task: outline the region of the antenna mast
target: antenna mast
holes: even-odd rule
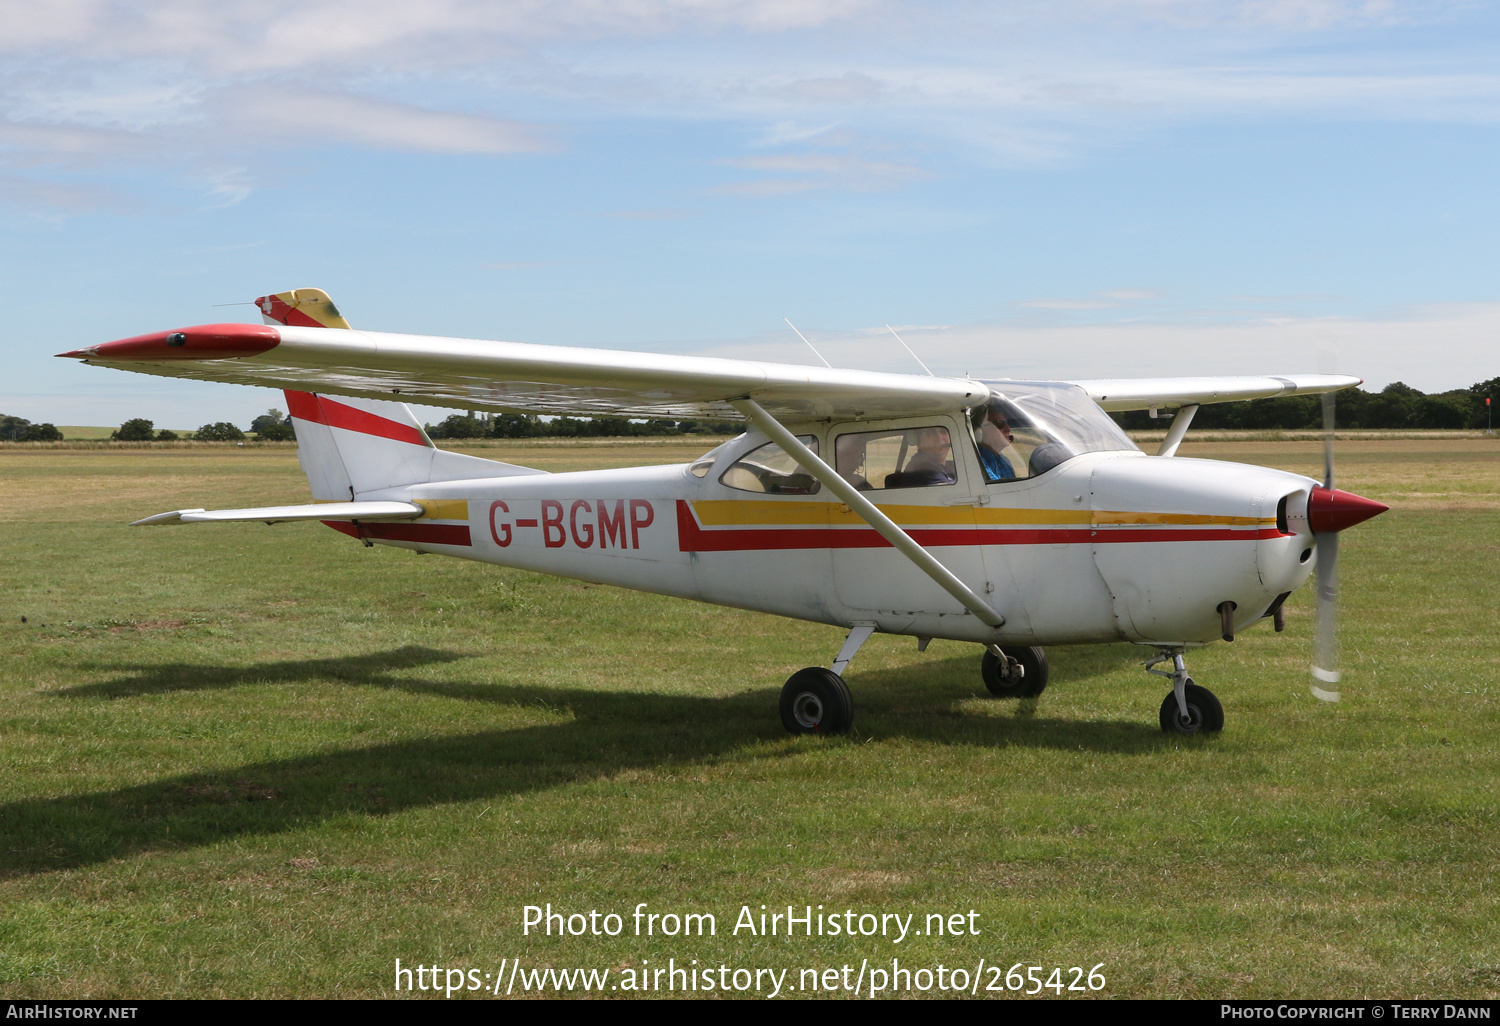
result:
[[[927,366],[904,341],[888,323],[885,326],[904,348],[929,376],[935,376]]]
[[[832,369],[832,366],[803,334],[792,323],[788,318],[784,317],[784,320],[792,329],[796,333],[829,369]]]

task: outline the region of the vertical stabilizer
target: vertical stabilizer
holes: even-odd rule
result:
[[[298,442],[299,460],[312,488],[314,498],[323,501],[352,501],[382,490],[432,482],[535,474],[544,472],[437,449],[407,406],[403,403],[348,397],[335,398],[305,392],[285,391]]]

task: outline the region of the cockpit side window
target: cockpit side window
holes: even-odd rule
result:
[[[808,473],[776,443],[769,442],[749,452],[733,463],[719,478],[720,482],[728,487],[744,491],[788,495],[813,495],[820,490],[820,483]],[[811,435],[802,435],[797,438],[817,455],[818,439]]]
[[[988,484],[1037,477],[1081,453],[1105,451],[1139,451],[1081,387],[1064,383],[1038,382],[993,382],[990,402],[971,411],[971,421],[977,452]]]
[[[1027,479],[1041,474],[1074,455],[1014,403],[998,395],[984,406],[978,407],[972,414],[977,452],[987,483]]]
[[[946,427],[933,425],[920,427],[839,435],[835,443],[835,468],[841,477],[863,491],[929,486],[953,485],[956,481],[957,471],[952,457],[950,432]]]

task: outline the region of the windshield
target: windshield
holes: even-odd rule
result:
[[[690,464],[689,471],[694,477],[704,478],[722,451],[740,438],[744,437],[743,433],[734,438],[721,443]]]
[[[1037,477],[1070,458],[1083,453],[1103,451],[1139,451],[1132,441],[1080,386],[1057,382],[989,381],[992,396],[988,403],[971,410],[971,426],[988,482]]]

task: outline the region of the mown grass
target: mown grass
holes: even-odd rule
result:
[[[1485,996],[1499,995],[1496,587],[1500,466],[1488,440],[1350,442],[1341,449],[1340,484],[1394,508],[1344,536],[1345,701],[1326,707],[1307,694],[1310,618],[1307,588],[1290,603],[1287,634],[1260,629],[1192,655],[1194,675],[1225,701],[1228,729],[1215,740],[1165,738],[1154,724],[1164,688],[1138,668],[1145,653],[1127,645],[1050,650],[1054,682],[1033,711],[985,698],[975,646],[874,638],[849,670],[858,730],[848,739],[788,739],[775,716],[776,691],[789,672],[830,659],[841,637],[833,629],[354,543],[316,525],[126,528],[126,521],[165,509],[305,500],[292,449],[7,451],[0,454],[6,576],[0,633],[7,668],[0,730],[0,990],[7,996],[389,996],[395,961],[492,969],[504,957],[560,967],[640,965],[641,959],[798,969],[901,957],[903,964],[1104,965],[1108,996]],[[979,911],[980,937],[735,939],[729,932],[741,904],[907,913]],[[572,910],[714,911],[720,920],[713,939],[521,937],[521,906],[548,902]],[[705,444],[520,446],[483,455],[557,469],[688,459]],[[1318,443],[1191,443],[1183,452],[1317,471]]]

